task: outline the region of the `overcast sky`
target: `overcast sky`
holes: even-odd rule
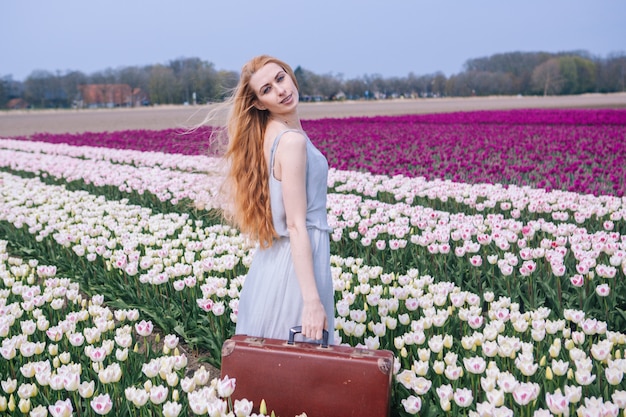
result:
[[[101,1],[79,0],[3,0],[0,5],[0,76],[10,75],[16,80],[24,80],[34,70],[61,71],[78,70],[88,74],[105,69],[168,63],[172,59],[195,57],[213,63],[217,70],[237,70],[252,56],[263,53],[275,55],[295,67],[299,66],[319,74],[343,75],[346,79],[375,74],[385,77],[430,74],[441,70],[447,77],[461,71],[466,60],[504,52],[562,51],[585,50],[596,56],[607,57],[610,53],[626,51],[626,0],[324,0],[113,0]]]

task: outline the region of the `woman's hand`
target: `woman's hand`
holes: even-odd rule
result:
[[[322,339],[323,333],[323,329],[327,329],[327,320],[324,308],[320,300],[305,301],[302,313],[302,333],[304,337],[311,339],[318,340]]]

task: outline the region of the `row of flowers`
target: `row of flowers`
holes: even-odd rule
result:
[[[610,194],[621,196],[626,194],[623,168],[626,162],[625,150],[622,145],[626,136],[626,110],[603,111],[614,114],[615,124],[587,124],[588,118],[597,119],[598,112],[571,111],[569,117],[579,121],[575,124],[547,123],[533,123],[533,118],[550,119],[560,111],[539,110],[522,112],[488,112],[484,118],[479,114],[456,113],[452,115],[385,117],[346,120],[341,123],[331,123],[318,131],[314,130],[310,132],[335,169],[366,171],[376,174],[393,175],[399,174],[428,179],[449,179],[456,182],[528,185],[534,188],[556,189],[597,195]],[[484,119],[478,124],[473,119]]]
[[[36,258],[25,260],[7,253],[7,241],[0,241],[0,354],[3,360],[0,364],[0,412],[12,415],[19,413],[33,417],[51,416],[55,417],[104,415],[129,416],[160,415],[166,417],[182,415],[225,415],[230,412],[237,416],[262,415],[252,413],[253,404],[246,399],[229,402],[236,383],[234,379],[213,377],[204,366],[189,369],[187,356],[180,352],[179,337],[173,334],[162,336],[154,331],[153,322],[143,319],[138,309],[110,310],[102,294],[86,298],[81,292],[78,284],[67,278],[57,276],[56,266],[40,264]]]
[[[31,140],[2,139],[1,149],[25,152],[31,154],[54,155],[89,160],[109,162],[115,164],[125,164],[140,167],[171,169],[189,172],[199,172],[216,174],[221,170],[219,159],[208,157],[204,155],[190,155],[152,151],[143,151],[127,149],[119,149],[103,147],[98,147],[96,142],[86,145],[77,146],[64,143],[53,143]]]
[[[239,259],[245,259],[250,249],[232,230],[221,226],[206,230],[183,215],[153,216],[148,209],[130,206],[123,202],[111,201],[82,192],[69,192],[62,187],[46,185],[35,179],[26,180],[3,174],[3,194],[7,202],[2,211],[9,216],[4,218],[21,230],[25,224],[37,234],[37,221],[43,216],[53,227],[75,225],[68,230],[48,229],[57,247],[57,257],[68,259],[70,264],[77,264],[69,256],[85,257],[92,262],[104,259],[104,268],[93,269],[93,275],[103,276],[104,288],[118,286],[114,280],[126,280],[138,275],[141,283],[173,289],[168,296],[185,287],[194,289],[197,281],[204,282],[196,307],[209,314],[212,322],[226,319],[231,328],[235,320],[238,291],[244,279],[233,270]],[[559,334],[565,344],[572,337],[581,345],[590,335],[588,348],[595,343],[598,334],[607,334],[607,325],[592,318],[585,320],[585,314],[574,309],[563,312],[571,323],[583,323],[575,336],[571,336],[572,329],[562,319],[551,317],[548,308],[534,314],[532,309],[520,310],[520,306],[506,298],[499,298],[494,311],[489,310],[488,317],[496,322],[494,334],[482,318],[482,303],[494,301],[487,291],[485,300],[450,283],[436,283],[428,276],[419,276],[416,270],[393,274],[380,267],[372,268],[363,265],[362,260],[334,258],[335,287],[338,297],[338,339],[353,345],[362,344],[371,348],[384,347],[397,351],[399,358],[399,373],[398,396],[405,400],[405,410],[412,411],[425,395],[429,404],[438,404],[445,411],[449,403],[426,395],[432,390],[413,389],[412,370],[426,340],[445,340],[456,355],[466,356],[469,336],[486,362],[495,347],[505,343],[501,336],[520,338],[529,335],[531,358],[526,374],[535,375],[548,344],[542,344],[542,331],[548,320],[560,322],[550,335],[565,330],[565,335]],[[455,392],[459,400],[454,402],[455,407],[477,406],[482,387],[475,389],[469,402],[465,391]],[[438,384],[463,389],[465,383],[459,372],[449,371]],[[612,344],[609,350],[611,363],[622,356],[620,334],[608,333]],[[443,357],[436,360],[437,345],[424,375],[434,380]],[[143,261],[148,273],[140,274],[125,270],[130,260]],[[529,376],[499,364],[498,369],[505,369],[520,381]],[[215,267],[220,253],[229,253],[230,263]],[[603,395],[602,386],[592,386],[586,396]],[[580,380],[593,382],[594,376],[588,368]],[[159,304],[160,288],[157,293],[143,298],[143,302],[153,298]],[[515,359],[521,350],[512,350],[504,361]],[[76,246],[79,241],[93,247],[83,252]],[[115,239],[98,241],[98,234],[110,234]],[[485,343],[496,341],[487,352],[482,354]],[[488,338],[471,332],[487,329]],[[575,396],[568,399],[568,408],[576,405]],[[522,405],[516,402],[506,405],[510,410]],[[220,277],[214,276],[219,270],[231,272]],[[436,301],[432,293],[443,287]],[[611,376],[611,381],[621,384],[621,378]],[[160,275],[156,282],[146,279]],[[562,361],[566,359],[564,355],[555,357]],[[544,401],[535,395],[533,401]],[[102,253],[98,253],[98,246],[103,246]],[[456,298],[450,294],[464,293]],[[448,399],[451,407],[454,395]],[[87,240],[95,239],[92,246]],[[441,329],[441,333],[428,330]],[[37,235],[42,240],[48,236]]]
[[[490,291],[480,295],[463,290],[449,282],[436,282],[430,275],[422,275],[415,269],[403,274],[385,273],[382,268],[365,265],[358,259],[333,257],[335,288],[343,294],[337,305],[337,327],[350,344],[362,344],[373,349],[382,347],[397,351],[396,378],[404,409],[407,413],[442,414],[465,414],[468,407],[475,408],[477,415],[568,415],[576,410],[584,415],[588,411],[603,410],[604,415],[616,415],[624,406],[624,346],[626,339],[625,334],[608,330],[605,323],[588,317],[581,310],[566,310],[561,318],[545,307],[521,312],[519,304],[506,297],[497,298]]]
[[[0,167],[17,172],[40,174],[65,182],[78,181],[96,187],[113,187],[124,193],[150,194],[158,201],[163,202],[168,201],[176,205],[179,201],[192,200],[195,204],[206,206],[212,205],[219,186],[220,176],[211,174],[217,171],[217,163],[214,158],[198,157],[204,164],[204,172],[193,172],[200,163],[186,165],[169,160],[170,167],[165,166],[169,158],[164,158],[164,153],[152,153],[153,157],[140,158],[141,152],[133,151],[118,151],[92,147],[63,146],[44,144],[40,142],[0,141],[3,148],[0,152]],[[41,146],[37,153],[28,151]],[[215,167],[211,170],[211,161]]]
[[[570,191],[584,194],[625,196],[626,192],[625,172],[626,154],[623,144],[626,139],[626,110],[574,110],[529,110],[466,112],[432,115],[310,120],[303,123],[312,140],[328,158],[332,167],[343,170],[362,171],[392,176],[398,174],[410,177],[423,177],[428,180],[449,179],[456,182],[527,185],[535,188]],[[211,128],[193,130],[131,131],[72,134],[35,134],[28,139],[46,142],[128,149],[196,155],[219,152],[209,139]]]
[[[26,240],[31,251],[37,252],[48,261],[83,279],[86,291],[117,291],[114,301],[118,299],[142,308],[161,328],[174,329],[180,322],[198,326],[183,334],[190,339],[196,331],[216,342],[211,348],[215,360],[219,361],[220,348],[229,328],[225,323],[217,330],[214,323],[208,323],[186,304],[185,300],[203,299],[199,288],[207,273],[232,278],[244,273],[250,261],[250,245],[233,229],[223,225],[205,226],[202,220],[191,220],[186,213],[154,213],[148,208],[129,204],[125,201],[110,200],[82,191],[69,191],[60,185],[47,185],[36,178],[26,179],[0,172],[3,198],[0,207],[0,225],[7,225],[4,236],[15,236],[15,240]],[[224,306],[218,302],[212,309],[224,311]]]
[[[586,317],[583,311],[567,310],[563,318],[554,318],[548,309],[521,312],[518,304],[505,297],[496,300],[491,292],[480,297],[445,282],[435,283],[431,276],[420,276],[416,269],[403,274],[384,273],[383,268],[366,266],[361,260],[334,256],[332,260],[335,290],[342,295],[337,304],[339,335],[354,345],[362,345],[375,349],[386,343],[399,354],[395,369],[405,411],[413,413],[437,403],[444,412],[453,408],[461,412],[473,404],[482,416],[497,411],[503,415],[533,410],[535,415],[547,414],[547,408],[558,416],[576,408],[583,412],[598,406],[610,412],[625,407],[623,386],[625,334],[609,331],[605,323]],[[3,356],[9,360],[15,359],[17,342],[21,356],[15,364],[29,363],[30,351],[46,351],[55,357],[59,350],[100,342],[103,333],[114,330],[110,312],[102,308],[102,297],[96,296],[91,304],[83,302],[77,288],[68,281],[55,279],[55,268],[4,256],[9,264],[2,283],[9,288],[3,295],[19,294],[26,300],[10,305],[2,312],[8,323],[14,316],[25,317],[18,327],[32,336],[36,326],[55,347],[7,338],[3,342]],[[114,344],[102,342],[99,348],[92,346],[85,354],[97,374],[111,368],[111,389],[119,382],[121,367],[104,364],[117,346],[116,359],[125,361],[133,341],[127,335],[133,331],[127,326],[121,331],[115,331]],[[77,305],[88,306],[88,316],[104,317],[103,324],[83,325],[79,334],[75,325],[87,319],[74,316],[65,324],[58,312]],[[144,382],[144,390],[149,389],[151,394],[142,394],[142,388],[125,388],[126,399],[140,396],[139,403],[158,403],[164,392],[152,383]],[[169,381],[160,361],[151,361],[141,369],[146,376]],[[41,390],[26,382],[22,386],[19,406],[23,411],[31,405],[29,394]],[[92,408],[103,413],[112,407],[111,395],[101,394],[94,398]],[[121,310],[114,315],[119,322],[138,320],[137,312]],[[148,336],[151,331],[149,322],[139,322],[134,326],[138,336]],[[51,414],[72,407],[68,399],[59,399],[50,410]],[[52,309],[25,315],[17,307],[30,313],[47,299]],[[46,278],[42,295],[37,288],[22,283]],[[164,354],[177,345],[175,336],[166,336]],[[10,394],[16,391],[17,381],[12,379],[5,384]],[[57,368],[71,357],[61,351]],[[181,389],[195,383],[195,378],[180,381]],[[62,323],[55,326],[45,323],[56,317]],[[485,302],[489,305],[485,320],[481,307]],[[165,406],[163,415],[178,415]],[[72,391],[71,381],[69,389],[64,385],[56,390]],[[132,352],[139,353],[140,338]],[[84,388],[88,397],[91,389],[88,382]],[[542,377],[551,382],[541,387]],[[601,399],[607,392],[612,401]],[[545,401],[545,409],[534,410]],[[234,294],[224,291],[222,298]]]
[[[18,171],[41,173],[69,181],[83,179],[86,184],[103,185],[118,187],[122,191],[149,192],[161,199],[170,199],[176,202],[190,197],[195,203],[210,207],[216,205],[212,198],[215,194],[222,166],[220,158],[114,149],[89,146],[53,145],[44,142],[15,140],[0,140],[0,166]],[[399,175],[392,177],[359,172],[332,169],[329,176],[329,187],[339,192],[356,193],[374,198],[405,202],[409,204],[422,204],[448,210],[478,213],[492,212],[497,205],[500,210],[511,212],[511,216],[518,217],[525,213],[536,215],[548,215],[557,221],[560,216],[573,217],[577,223],[582,224],[593,217],[598,220],[621,220],[625,215],[625,199],[609,195],[596,196],[556,190],[549,192],[545,190],[511,185],[505,187],[501,184],[474,184],[440,180],[427,181],[424,177],[412,178]],[[155,182],[154,175],[162,179],[161,184]]]
[[[409,395],[401,401],[406,412],[416,413],[437,403],[442,411],[461,411],[474,404],[480,415],[518,415],[525,412],[534,415],[567,414],[575,409],[580,413],[601,409],[604,415],[614,415],[626,406],[624,383],[626,334],[609,331],[604,323],[586,317],[582,311],[570,310],[561,319],[550,319],[550,310],[542,309],[520,313],[518,304],[506,298],[497,299],[489,292],[480,297],[448,283],[434,283],[431,276],[421,276],[414,270],[402,275],[383,273],[382,268],[364,265],[360,259],[334,257],[332,261],[336,289],[343,294],[337,305],[339,333],[355,344],[377,349],[389,333],[398,355],[394,370],[400,388]],[[153,334],[152,322],[141,320],[137,309],[110,311],[100,294],[85,300],[76,284],[67,279],[56,277],[56,267],[8,256],[5,241],[0,241],[0,266],[3,288],[0,294],[3,368],[1,411],[19,411],[35,416],[67,416],[78,410],[84,415],[102,415],[129,409],[129,415],[150,415],[151,410],[159,410],[165,416],[177,416],[186,409],[197,415],[225,415],[234,386],[233,380],[211,380],[203,366],[186,377],[187,358],[178,351],[178,337],[171,334],[156,340],[160,349],[151,351],[146,339]],[[234,415],[251,415],[251,404],[243,399],[234,403]],[[483,321],[481,304],[488,303],[487,318]],[[351,285],[359,287],[353,291],[345,291]],[[603,394],[610,395],[611,401],[602,399]],[[537,402],[547,407],[537,409]]]
[[[534,194],[532,188],[516,195],[511,187],[497,194],[481,185],[472,186],[450,183],[448,190],[456,190],[455,199],[474,201],[480,196],[490,196],[482,204],[493,209],[494,214],[477,214],[453,213],[404,202],[386,203],[371,197],[392,193],[398,201],[404,191],[411,182],[357,173],[334,171],[329,181],[331,188],[342,192],[329,194],[329,217],[337,249],[371,263],[386,261],[392,267],[418,268],[436,274],[446,271],[457,284],[464,282],[467,288],[479,292],[486,288],[511,297],[522,297],[526,305],[537,306],[538,293],[545,292],[551,297],[547,304],[561,312],[564,308],[583,308],[583,297],[588,300],[593,292],[602,297],[609,296],[589,312],[609,320],[609,311],[623,304],[618,295],[624,290],[615,274],[623,275],[626,268],[626,250],[620,230],[625,227],[621,220],[626,216],[626,207],[619,198],[595,197],[580,198],[573,193],[555,192]],[[112,151],[112,156],[107,159],[105,150],[94,148],[75,150],[68,145],[57,151],[43,146],[47,154],[0,149],[0,164],[19,172],[43,173],[68,182],[83,181],[84,185],[109,186],[115,189],[151,193],[160,199],[165,194],[174,205],[184,197],[199,205],[211,206],[220,180],[216,175],[182,172],[176,169],[151,168],[120,163],[110,163],[110,159],[142,160],[123,155],[123,151]],[[81,240],[78,250],[83,253],[91,246],[91,259],[98,246],[115,248],[116,244],[109,229],[108,235],[97,239],[93,231],[90,241]],[[137,259],[129,263],[125,253],[113,266],[134,274],[140,270]],[[591,217],[603,219],[599,230],[592,233],[583,224],[592,224]],[[551,213],[550,219],[527,220],[529,216],[538,212]],[[87,223],[100,222],[101,210],[89,210],[93,219]],[[479,270],[484,263],[491,266],[486,282]],[[37,235],[39,239],[48,235],[55,225],[50,224]],[[626,322],[622,315],[613,315],[612,325]],[[22,214],[30,219],[40,207],[23,207],[32,214]],[[165,160],[167,155],[154,153],[150,158],[155,161]],[[17,200],[25,198],[21,187],[14,192]],[[568,298],[561,295],[569,289],[578,296]],[[431,190],[437,186],[423,183],[421,190]],[[19,141],[6,146],[19,149]],[[539,274],[550,278],[533,281]],[[177,217],[179,225],[190,219]],[[82,158],[98,154],[97,160]],[[439,199],[445,200],[455,194],[449,193]],[[194,253],[188,253],[187,258],[198,259]],[[68,157],[60,153],[79,155],[83,157]],[[133,214],[133,210],[124,210],[122,215]],[[141,203],[147,206],[153,204],[149,199]],[[123,218],[116,220],[123,224],[129,221]],[[72,232],[61,231],[61,241],[64,235]],[[93,201],[80,203],[93,206]],[[570,222],[570,211],[575,222]]]
[[[28,137],[18,136],[13,138],[20,140],[31,140],[56,144],[68,144],[78,146],[99,146],[112,149],[134,150],[142,152],[161,152],[191,156],[206,154],[210,144],[209,137],[212,129],[207,127],[189,130],[189,131],[178,129],[148,130],[149,129],[102,132],[89,132],[56,134],[43,132],[34,134]]]
[[[444,412],[477,415],[561,415],[599,410],[615,416],[623,406],[624,336],[614,330],[623,329],[626,288],[624,281],[624,198],[509,186],[463,183],[332,170],[330,177],[329,217],[333,226],[333,273],[337,306],[337,340],[354,345],[391,349],[397,354],[394,406],[400,414],[440,415]],[[232,333],[236,319],[238,296],[253,249],[233,229],[204,223],[186,202],[198,197],[174,199],[167,214],[150,211],[154,197],[136,194],[132,204],[123,198],[134,191],[109,182],[132,178],[138,188],[152,181],[138,172],[158,166],[154,174],[166,176],[175,184],[186,174],[220,175],[211,158],[136,152],[2,140],[5,165],[12,173],[28,173],[46,180],[25,179],[4,173],[0,179],[3,200],[0,227],[14,252],[35,254],[82,284],[83,290],[105,294],[105,305],[127,310],[141,306],[142,314],[167,331],[174,331],[188,343],[202,345],[218,357],[221,342]],[[612,135],[606,123],[619,130],[621,113],[609,113],[601,126],[599,112],[577,113],[567,121],[545,120],[547,112],[540,122],[574,126],[573,119],[596,120],[584,124]],[[102,170],[124,172],[120,179],[105,171],[106,180],[95,186],[79,174],[57,168],[64,164],[80,172],[90,172],[85,166],[97,163]],[[494,114],[475,113],[471,122],[495,126]],[[503,112],[501,120],[511,125],[519,114]],[[456,123],[451,115],[448,124],[459,132],[467,121]],[[423,119],[421,125],[446,122]],[[135,136],[135,147],[143,147],[141,138]],[[163,193],[164,201],[175,197]]]

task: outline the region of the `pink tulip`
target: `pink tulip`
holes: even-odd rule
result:
[[[198,305],[203,311],[207,312],[212,311],[213,306],[214,302],[212,299],[208,299],[202,298],[204,299],[197,299],[196,301]]]
[[[227,398],[231,396],[235,389],[236,383],[235,378],[229,378],[227,375],[223,378],[218,380],[217,387],[217,391],[219,396],[223,398]]]
[[[468,317],[468,322],[469,326],[473,329],[478,329],[483,325],[484,321],[484,317],[481,315],[472,315]]]
[[[574,275],[575,276],[570,277],[570,281],[573,286],[576,287],[580,288],[581,287],[584,285],[584,278],[582,275],[578,274]]]
[[[57,326],[53,327],[51,327],[45,332],[48,337],[52,342],[56,342],[60,341],[63,336],[63,332],[62,329]]]
[[[473,374],[482,374],[485,370],[487,365],[485,359],[481,357],[474,357],[470,358],[463,358],[465,369],[469,372]]]
[[[458,388],[454,391],[453,398],[456,404],[460,407],[468,407],[472,404],[473,400],[472,390],[465,388]]]
[[[99,415],[106,415],[111,411],[113,404],[109,394],[103,394],[95,397],[91,400],[90,405],[93,410]]]
[[[180,413],[182,410],[182,404],[175,402],[167,401],[169,402],[164,403],[163,408],[163,416],[166,417],[177,417]]]
[[[611,398],[614,404],[623,409],[626,408],[626,391],[620,390],[621,391],[616,391],[613,393]]]
[[[470,258],[470,262],[473,266],[478,267],[480,267],[482,264],[482,257],[479,255],[475,255]]]
[[[150,400],[153,404],[161,404],[167,400],[169,391],[167,387],[160,385],[156,385],[158,386],[153,386],[150,390],[149,396]]]
[[[147,336],[151,335],[153,330],[153,325],[151,321],[141,320],[140,322],[135,324],[135,331],[136,329],[138,335],[146,337]]]
[[[569,412],[569,401],[567,397],[562,394],[560,390],[556,390],[558,391],[552,394],[546,393],[545,397],[546,403],[551,412],[556,415],[562,415]]]
[[[103,362],[107,355],[107,352],[105,348],[101,347],[93,347],[89,352],[89,356],[92,362]]]
[[[609,285],[605,283],[606,284],[601,284],[596,287],[595,290],[598,295],[602,297],[607,297],[610,293],[610,289]]]
[[[451,385],[447,384],[448,385],[440,385],[442,386],[436,388],[436,392],[438,397],[441,401],[449,401],[453,399],[454,391]]]
[[[536,399],[540,391],[540,386],[536,383],[520,383],[513,391],[513,397],[516,403],[522,406],[528,405],[532,401]]]
[[[48,406],[48,409],[52,417],[71,417],[73,413],[73,406],[70,399],[64,400],[57,400],[55,404]]]
[[[415,415],[418,414],[421,409],[422,405],[422,402],[420,397],[414,396],[412,395],[405,399],[402,399],[401,403],[404,409],[407,413]]]

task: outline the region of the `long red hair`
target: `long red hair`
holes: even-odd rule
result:
[[[256,241],[264,248],[270,247],[276,234],[273,224],[270,204],[269,183],[269,170],[264,154],[264,136],[270,113],[266,110],[260,110],[254,106],[257,99],[256,93],[250,86],[250,79],[253,74],[268,63],[276,63],[289,75],[298,89],[295,75],[290,66],[282,61],[267,55],[261,55],[252,59],[242,67],[239,81],[231,98],[232,105],[227,124],[228,146],[225,155],[229,166],[225,184],[231,205],[228,218],[238,227],[240,231]]]

